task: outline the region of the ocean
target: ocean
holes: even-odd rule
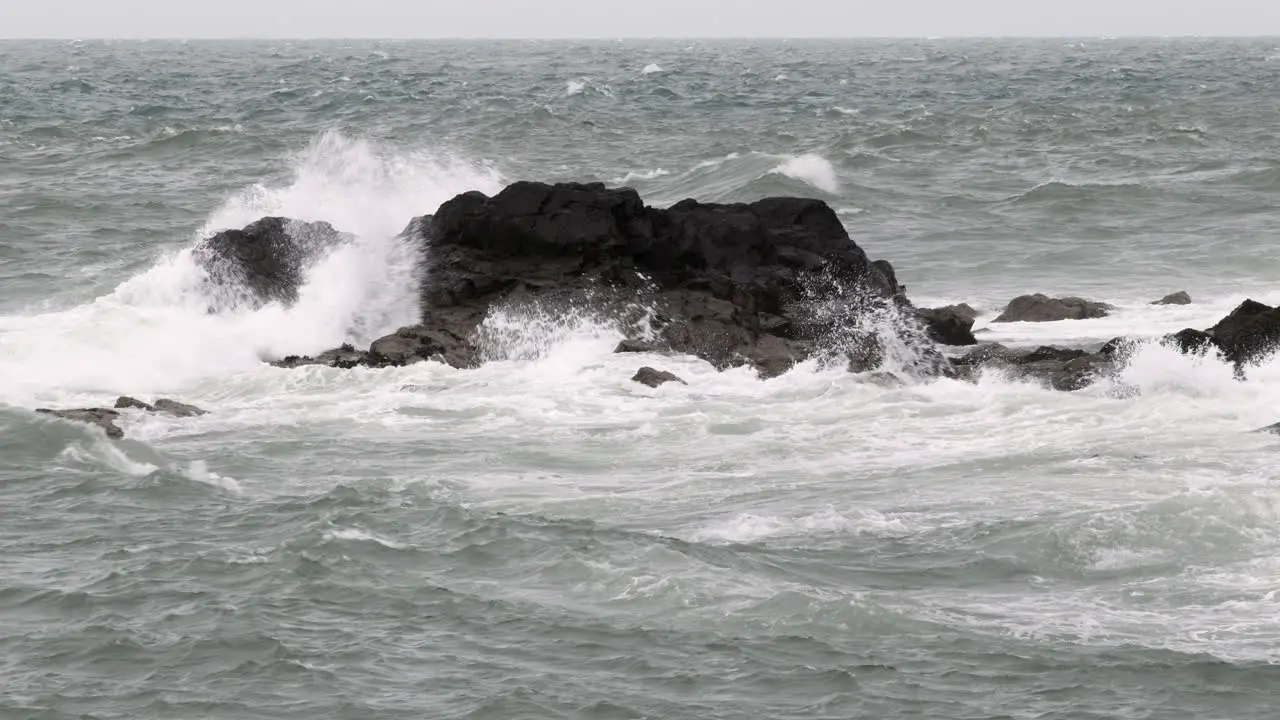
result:
[[[1263,363],[1242,383],[1219,358],[1183,356],[1153,340],[1186,327],[1207,328],[1246,298],[1280,303],[1280,40],[1055,40],[432,42],[0,41],[0,718],[28,719],[467,718],[699,719],[776,718],[1268,718],[1280,712],[1280,438],[1254,430],[1280,421],[1280,361]],[[870,257],[890,260],[916,306],[966,302],[981,310],[976,336],[1015,347],[1086,346],[1120,336],[1147,337],[1114,377],[1070,394],[990,371],[975,382],[928,378],[896,385],[807,362],[769,381],[744,368],[719,372],[698,358],[613,355],[622,331],[589,312],[542,318],[491,317],[487,338],[502,359],[468,371],[433,363],[382,369],[272,368],[263,359],[370,341],[417,319],[415,260],[394,236],[413,218],[470,189],[492,194],[514,180],[589,181],[636,188],[650,205],[801,195],[826,200]],[[296,304],[212,313],[190,250],[200,238],[268,215],[327,221],[357,239],[313,268]],[[125,416],[125,440],[33,413],[34,408],[109,405],[119,395],[178,398],[211,411],[205,417]],[[1113,303],[1105,319],[992,325],[1011,297],[1036,291]],[[651,390],[629,380],[642,361],[686,379]],[[1180,289],[1195,299],[1186,307],[1147,304]]]

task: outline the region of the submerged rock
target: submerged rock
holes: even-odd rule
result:
[[[350,236],[340,233],[326,222],[303,222],[280,217],[265,217],[239,230],[224,230],[202,241],[193,251],[194,258],[208,274],[208,281],[230,295],[229,303],[247,302],[253,306],[275,301],[290,304],[296,301],[307,269],[332,248],[349,240]],[[224,309],[214,306],[213,311]]]
[[[93,408],[58,410],[41,408],[36,410],[37,413],[44,414],[70,421],[89,424],[103,429],[109,438],[118,439],[124,436],[123,430],[114,423],[119,417],[120,413],[114,409],[100,408]]]
[[[995,343],[980,346],[951,361],[970,378],[983,368],[998,369],[1013,377],[1037,380],[1051,388],[1064,391],[1074,391],[1089,386],[1099,378],[1111,373],[1117,367],[1117,357],[1113,351],[1090,353],[1082,349],[1044,346],[1031,350],[1017,350]]]
[[[641,340],[625,339],[618,344],[613,352],[616,354],[635,353],[647,353],[656,351],[656,347],[653,343]]]
[[[632,378],[633,381],[653,388],[657,388],[663,384],[670,382],[676,382],[687,385],[687,383],[677,376],[669,372],[655,369],[651,367],[646,366],[641,368]]]
[[[1154,301],[1149,304],[1156,305],[1188,305],[1192,303],[1191,295],[1184,291],[1180,291],[1166,296],[1160,300]]]
[[[1049,322],[1065,320],[1077,320],[1106,317],[1113,307],[1105,303],[1095,302],[1076,297],[1051,298],[1042,294],[1019,296],[1009,303],[1003,313],[992,321],[997,323],[1020,322]]]

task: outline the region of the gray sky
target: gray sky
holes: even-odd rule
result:
[[[521,38],[975,36],[1280,35],[1280,0],[510,0],[0,0],[0,37],[168,37],[172,38],[285,37],[486,37]]]

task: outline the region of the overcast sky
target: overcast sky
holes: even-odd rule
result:
[[[0,0],[0,37],[95,38],[99,37],[236,38],[243,37],[302,38],[325,37],[480,37],[523,38],[971,36],[1280,35],[1280,0],[527,0]]]

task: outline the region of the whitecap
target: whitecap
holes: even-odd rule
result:
[[[817,154],[807,154],[799,156],[791,157],[775,168],[774,172],[799,180],[819,189],[832,194],[839,192],[839,184],[834,166],[828,160]]]

